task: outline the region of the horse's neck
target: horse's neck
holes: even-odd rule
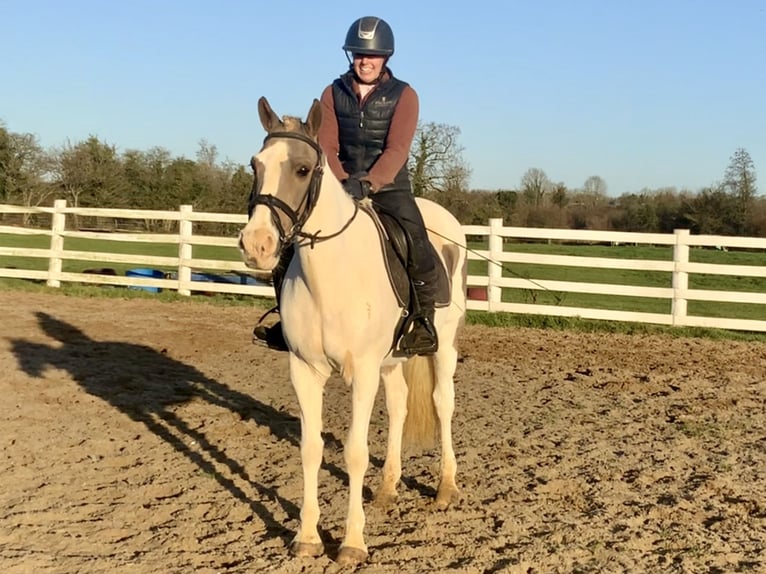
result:
[[[317,202],[303,229],[305,235],[315,235],[316,239],[312,245],[312,239],[304,237],[300,242],[298,252],[306,280],[311,283],[315,281],[326,282],[328,273],[337,275],[338,263],[348,261],[361,243],[370,244],[366,240],[369,228],[374,232],[371,221],[357,209],[353,199],[347,194],[340,183],[325,163],[325,171]]]

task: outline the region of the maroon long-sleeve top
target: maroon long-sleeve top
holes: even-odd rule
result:
[[[368,181],[373,192],[388,184],[392,183],[399,170],[406,164],[417,127],[419,111],[419,102],[417,94],[409,84],[403,90],[392,117],[383,152],[378,158],[364,179]],[[338,157],[340,147],[338,123],[335,114],[332,84],[324,89],[320,99],[322,114],[322,120],[318,135],[318,141],[327,157],[329,166],[336,177],[342,182],[351,175],[346,173]],[[364,102],[361,97],[358,85],[354,82],[353,87],[361,106]]]

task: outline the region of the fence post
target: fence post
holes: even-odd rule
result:
[[[502,218],[491,218],[489,221],[490,232],[488,238],[488,247],[490,260],[488,264],[487,310],[490,312],[496,311],[501,300],[502,294],[502,288],[497,284],[497,280],[502,278],[501,256],[503,252],[503,238],[500,232],[503,226],[503,222]]]
[[[690,230],[686,229],[674,229],[675,241],[673,252],[673,258],[674,264],[672,278],[673,297],[671,310],[673,326],[683,326],[686,324],[687,311],[687,300],[683,294],[688,288],[688,273],[682,270],[689,261],[689,254],[690,250],[688,242],[690,234]]]
[[[63,212],[66,207],[66,199],[56,199],[53,206],[54,209],[51,220],[50,256],[49,260],[48,277],[46,282],[49,287],[59,288],[61,284],[60,277],[62,270],[62,254],[64,247],[64,238],[62,234],[65,230],[66,226],[66,214]]]
[[[181,286],[188,285],[191,281],[191,267],[187,264],[193,257],[191,240],[193,233],[193,224],[190,218],[193,211],[193,205],[181,205],[179,209],[180,213],[179,226],[179,256],[178,279],[179,283],[178,294],[186,296],[191,296],[191,290]]]

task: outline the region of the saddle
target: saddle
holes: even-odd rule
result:
[[[386,271],[391,286],[402,312],[401,317],[396,328],[392,348],[396,350],[398,342],[402,335],[408,331],[411,320],[414,314],[416,302],[414,285],[410,279],[407,267],[410,247],[406,232],[396,218],[374,208],[374,203],[362,200],[359,204],[361,210],[368,214],[375,224],[383,253]],[[434,301],[436,308],[447,307],[451,301],[451,281],[443,262],[435,250],[433,244],[429,243],[430,254],[436,261],[437,276],[434,288],[436,293]]]

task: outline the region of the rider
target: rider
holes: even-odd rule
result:
[[[415,289],[416,304],[412,330],[403,337],[399,347],[409,354],[432,354],[438,349],[438,341],[433,322],[437,264],[430,247],[424,223],[413,196],[407,166],[410,149],[417,127],[419,106],[417,93],[410,85],[394,77],[387,64],[394,51],[394,36],[390,27],[382,18],[364,17],[355,21],[348,30],[343,47],[350,65],[349,70],[324,89],[320,99],[323,119],[318,134],[319,143],[326,155],[330,168],[349,194],[358,200],[369,196],[375,207],[392,215],[402,224],[410,239],[409,275]],[[253,334],[274,348],[287,349],[278,323],[268,328],[257,326]],[[273,272],[274,284],[279,295],[283,276],[293,254],[290,248]]]

